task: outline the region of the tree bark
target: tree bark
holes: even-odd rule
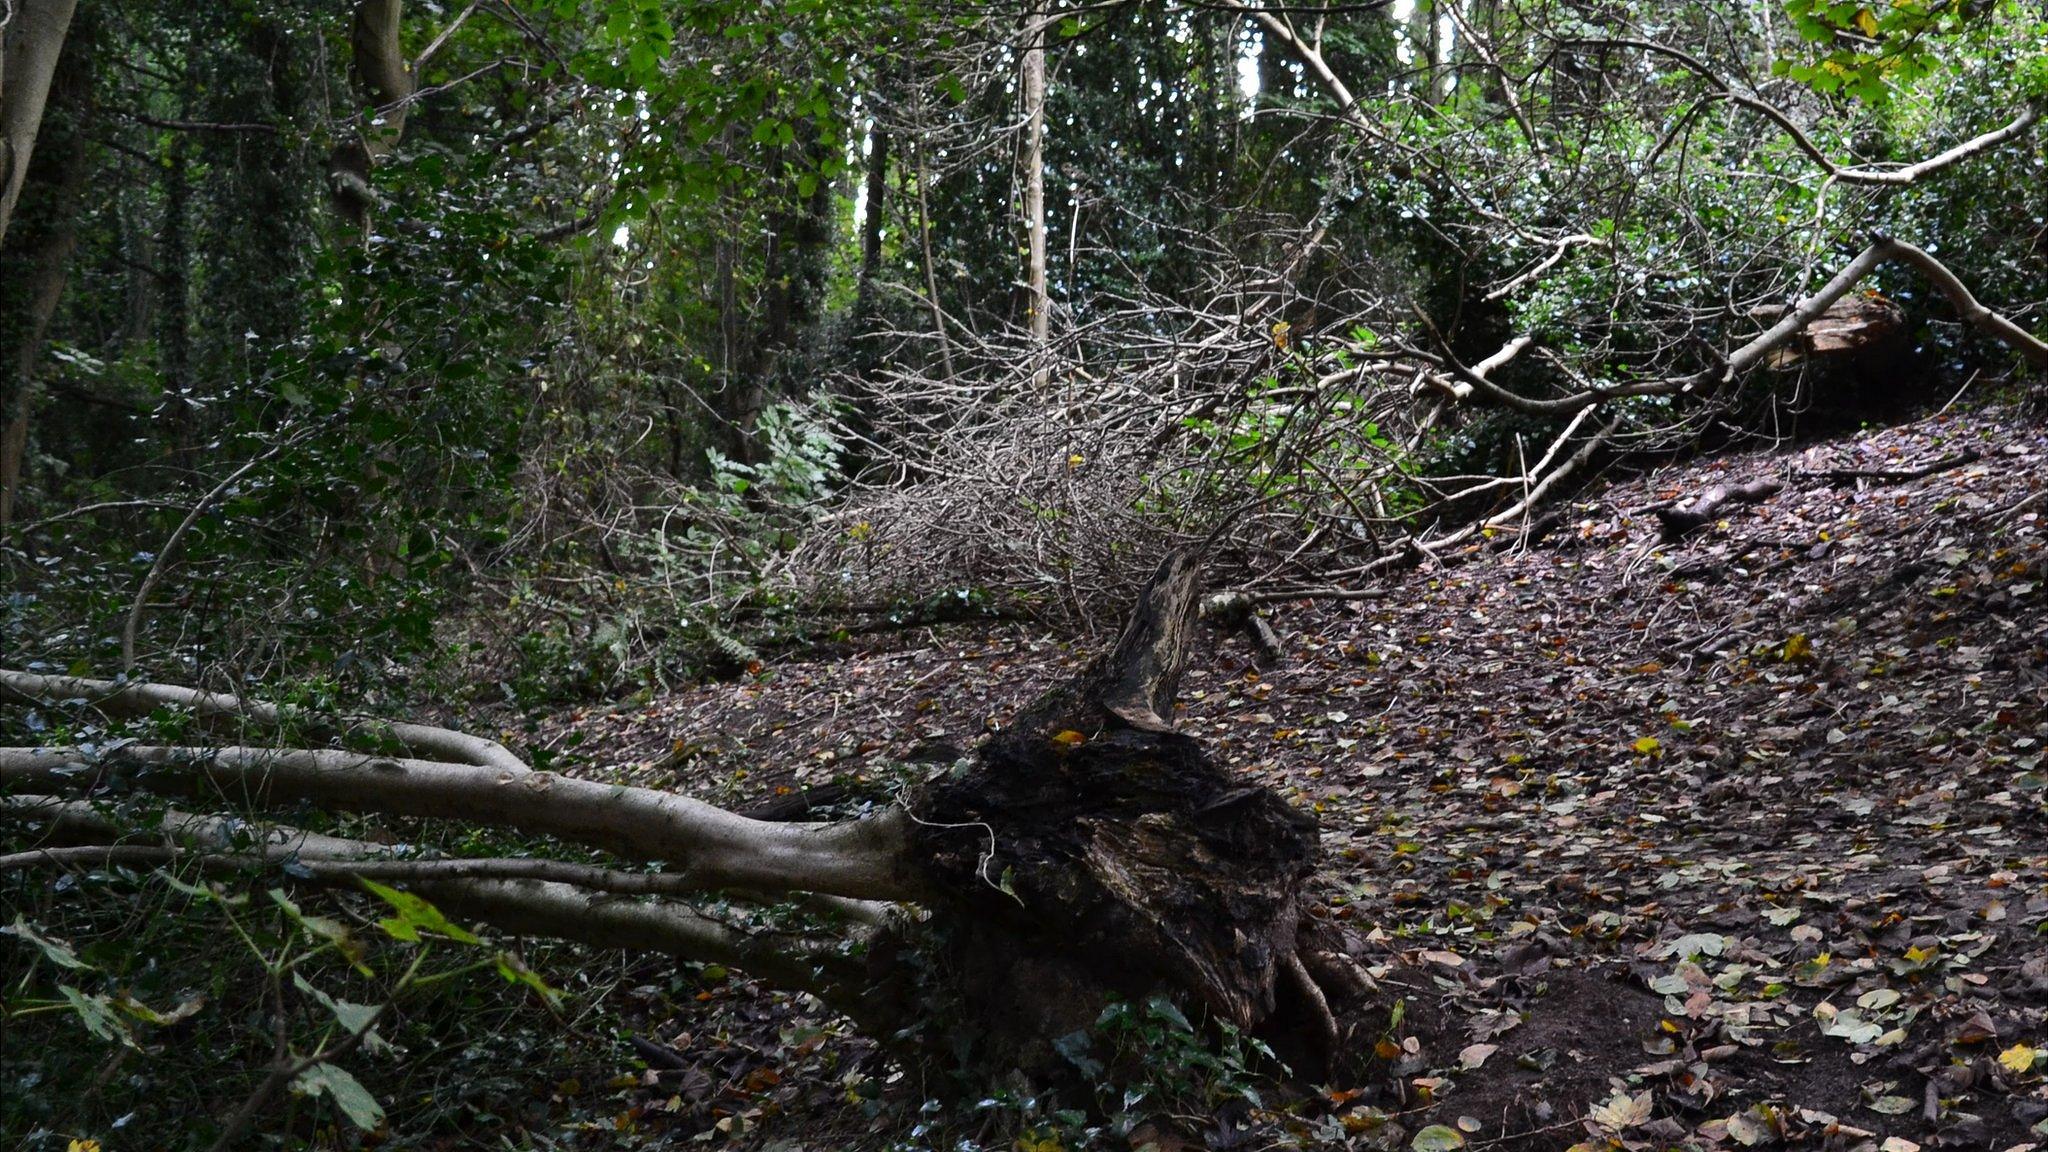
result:
[[[28,172],[50,88],[76,6],[76,0],[14,0],[11,18],[0,32],[0,243],[4,241]]]
[[[1044,143],[1046,88],[1044,37],[1049,17],[1042,5],[1033,4],[1026,13],[1025,40],[1021,63],[1021,83],[1025,128],[1022,164],[1024,177],[1023,216],[1027,233],[1026,312],[1035,360],[1034,383],[1042,388],[1049,372],[1044,360],[1049,332],[1049,299],[1047,285],[1047,241],[1045,223],[1044,175]]]
[[[876,311],[876,290],[882,267],[890,149],[890,137],[877,116],[869,131],[869,149],[865,179],[864,217],[862,222],[861,257],[856,295],[855,316],[863,324],[872,322]]]
[[[359,236],[368,236],[372,213],[378,201],[373,182],[374,167],[393,152],[403,135],[409,104],[416,89],[416,77],[405,59],[401,37],[402,0],[357,0],[351,19],[351,77],[364,119],[358,130],[329,154],[328,181],[331,204]]]
[[[29,190],[29,203],[7,242],[5,216],[0,214],[0,534],[12,523],[25,462],[32,400],[49,328],[63,295],[76,238],[77,199],[87,171],[87,122],[91,114],[92,76],[86,35],[74,34],[55,71],[45,82],[43,145],[31,159],[25,146],[18,153],[0,136],[0,169],[10,153],[22,159],[20,179],[9,184],[15,194]],[[13,28],[7,33],[11,53]]]
[[[1760,503],[1779,492],[1784,486],[1782,481],[1769,478],[1738,485],[1715,485],[1696,499],[1684,505],[1658,509],[1656,514],[1661,526],[1661,535],[1665,543],[1674,543],[1714,521],[1722,507]]]

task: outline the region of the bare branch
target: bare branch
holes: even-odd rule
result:
[[[1788,113],[1770,102],[1735,90],[1719,73],[1691,53],[1664,43],[1636,38],[1599,38],[1561,40],[1566,47],[1605,47],[1634,48],[1675,61],[1711,85],[1719,97],[1771,119],[1828,177],[1843,183],[1871,186],[1902,186],[2004,144],[2027,133],[2040,120],[2041,108],[2030,102],[2010,122],[1917,163],[1895,167],[1843,166],[1834,162]]]
[[[407,722],[387,722],[367,717],[338,717],[331,721],[315,716],[292,714],[267,703],[246,701],[234,695],[140,681],[112,681],[38,674],[0,669],[0,699],[47,704],[76,699],[114,715],[134,717],[165,707],[189,710],[199,718],[237,720],[275,730],[288,723],[304,724],[314,732],[333,732],[345,740],[366,731],[387,736],[423,758],[443,758],[460,763],[520,772],[531,770],[521,758],[497,741],[441,727]]]
[[[1966,323],[2004,343],[2036,367],[2048,367],[2048,345],[2005,317],[1982,306],[1953,273],[1926,251],[1903,241],[1879,236],[1820,290],[1793,308],[1774,326],[1727,356],[1726,374],[1729,378],[1752,366],[1810,324],[1877,267],[1892,260],[1909,263],[1929,279],[1948,299]]]
[[[210,749],[129,745],[92,758],[75,749],[0,748],[0,783],[19,790],[77,795],[116,775],[132,787],[158,795],[219,794],[257,807],[306,800],[339,810],[465,820],[591,843],[639,859],[667,861],[704,888],[736,887],[767,892],[813,891],[863,899],[914,900],[919,888],[902,859],[905,817],[896,808],[866,819],[838,824],[775,823],[752,820],[689,798],[649,789],[610,785],[555,775],[325,750],[278,750],[242,747]]]

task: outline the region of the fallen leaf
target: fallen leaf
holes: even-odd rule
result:
[[[1449,1152],[1466,1147],[1466,1141],[1463,1135],[1455,1129],[1444,1125],[1437,1124],[1426,1127],[1418,1131],[1413,1138],[1410,1145],[1412,1152]]]
[[[1499,1049],[1497,1044],[1477,1043],[1468,1046],[1459,1052],[1460,1065],[1467,1070],[1475,1070],[1481,1067],[1490,1056]]]
[[[2012,1045],[2000,1053],[1998,1059],[2000,1065],[2013,1074],[2018,1075],[2030,1072],[2040,1054],[2039,1050],[2023,1042]]]
[[[1651,1118],[1653,1098],[1651,1092],[1645,1091],[1632,1096],[1624,1092],[1617,1092],[1607,1101],[1591,1109],[1588,1114],[1589,1121],[1618,1133],[1646,1122]]]

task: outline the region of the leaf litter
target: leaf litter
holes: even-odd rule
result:
[[[1388,579],[1375,600],[1274,606],[1290,658],[1262,671],[1237,640],[1220,641],[1184,680],[1179,724],[1235,768],[1319,815],[1328,858],[1318,883],[1332,914],[1362,930],[1372,971],[1409,1010],[1352,1029],[1351,1044],[1395,1050],[1366,1083],[1329,1086],[1341,1126],[1298,1109],[1255,1118],[1261,1146],[1409,1147],[1417,1138],[1480,1147],[1619,1149],[1790,1147],[1867,1150],[2048,1148],[2048,771],[2048,525],[2034,496],[2048,483],[2048,433],[1994,407],[1814,445],[1665,467],[1577,497],[1558,532],[1534,547],[1491,547]],[[859,642],[832,660],[782,663],[751,677],[558,718],[542,734],[576,772],[610,774],[740,805],[879,796],[956,758],[1105,638],[1055,638],[1016,623],[928,628]],[[729,1048],[750,1031],[773,1053],[798,1019],[813,1067],[782,1072],[735,1135],[745,1100],[674,1093],[676,1132],[732,1140],[880,1144],[899,1138],[918,1095],[872,1048],[807,1000],[737,983],[647,1026],[698,1078],[738,1067]],[[1775,474],[1786,489],[1673,546],[1661,543],[1651,511],[1662,501]],[[1967,449],[1978,462],[1904,483],[1828,481],[1821,474],[1906,467]]]

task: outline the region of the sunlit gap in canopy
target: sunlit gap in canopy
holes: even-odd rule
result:
[[[1238,37],[1238,52],[1236,62],[1236,72],[1238,88],[1243,100],[1243,115],[1249,116],[1255,107],[1262,85],[1260,60],[1264,47],[1264,38],[1256,33],[1248,23]]]
[[[863,171],[875,145],[876,121],[873,117],[862,117],[863,101],[857,93],[852,100],[851,116],[860,120],[863,126],[857,144],[850,142],[846,159],[849,171]],[[851,217],[852,228],[857,235],[864,226],[867,213],[868,191],[866,180],[857,179],[852,182],[854,187]]]

